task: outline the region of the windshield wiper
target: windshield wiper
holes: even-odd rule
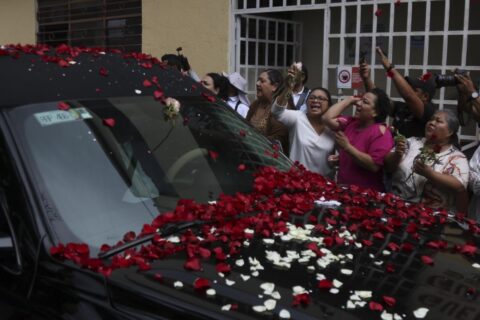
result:
[[[157,234],[163,237],[167,237],[169,236],[190,228],[214,222],[210,220],[196,220],[178,224],[172,224],[168,225],[157,232],[143,236],[143,237],[136,239],[115,247],[109,250],[98,253],[98,258],[103,259],[108,258],[128,249],[132,248],[145,243],[153,239]]]

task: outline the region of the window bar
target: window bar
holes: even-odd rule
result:
[[[328,7],[323,10],[324,14],[324,31],[323,42],[324,46],[323,57],[323,66],[327,66],[329,63],[329,58],[330,40],[328,36],[329,36],[330,30],[331,9],[332,8]],[[322,86],[326,88],[328,88],[328,68],[322,68],[323,72],[322,73]]]
[[[441,73],[445,75],[447,62],[448,44],[448,40],[449,20],[449,16],[450,0],[445,0],[444,17],[444,33],[443,37],[442,58],[442,64]],[[445,88],[443,87],[440,91],[440,100],[439,109],[442,110],[444,102],[443,101],[445,97]]]
[[[424,43],[423,62],[424,68],[423,68],[422,72],[424,75],[427,71],[428,65],[429,43],[430,44],[429,42],[430,36],[429,37],[431,14],[431,1],[427,1],[426,4],[426,9],[425,28]]]
[[[412,2],[408,0],[407,19],[407,33],[405,47],[405,53],[404,74],[406,77],[409,73],[410,59],[411,39],[411,34],[412,14]]]
[[[355,46],[355,61],[354,65],[358,64],[360,56],[360,45],[361,25],[361,5],[357,3],[356,9],[357,7],[356,18],[356,27]],[[354,89],[354,94],[357,95],[358,93],[358,89]]]
[[[388,49],[387,49],[389,53],[391,53],[390,59],[391,57],[391,62],[393,62],[393,40],[395,12],[395,5],[393,1],[391,4],[390,2],[390,19],[389,24]],[[386,92],[387,92],[390,97],[392,93],[392,80],[390,77],[386,77],[387,80],[386,85]]]
[[[466,67],[466,62],[468,43],[468,28],[470,12],[470,0],[465,0],[464,15],[463,37],[462,46],[462,50],[461,65],[462,69]]]
[[[371,72],[371,78],[373,82],[374,84],[375,82],[375,73],[376,57],[377,59],[376,53],[377,39],[376,41],[377,27],[377,17],[374,12],[378,9],[378,4],[376,0],[375,0],[373,4],[372,10],[371,15],[372,13],[372,41],[371,50],[372,60],[371,67],[372,65]],[[391,55],[391,52],[388,52],[388,55]],[[390,61],[391,60],[391,56],[389,56]],[[382,66],[379,67],[382,68]]]
[[[339,56],[340,54],[339,61],[339,65],[343,65],[345,60],[344,58],[345,52],[345,45],[346,37],[345,39],[346,11],[346,7],[342,5],[341,10],[341,23],[340,34],[341,36],[340,41],[340,45]],[[340,96],[343,92],[343,89],[337,89],[337,92]]]

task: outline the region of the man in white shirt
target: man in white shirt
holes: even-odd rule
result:
[[[246,81],[237,71],[228,75],[227,76],[229,82],[228,97],[227,104],[239,114],[244,118],[245,118],[248,112],[250,103],[246,93]]]
[[[289,100],[289,109],[300,110],[306,113],[307,109],[306,100],[310,91],[305,85],[308,80],[308,71],[303,63],[298,63],[301,67],[302,75],[301,82],[296,83],[293,89],[291,98]],[[288,70],[289,73],[292,72],[292,66]]]

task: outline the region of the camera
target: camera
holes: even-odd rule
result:
[[[453,75],[440,74],[435,76],[435,81],[438,88],[452,86],[454,86],[458,84],[458,82],[454,75],[456,74],[461,75],[465,75],[469,72],[466,70],[460,69],[456,69]]]

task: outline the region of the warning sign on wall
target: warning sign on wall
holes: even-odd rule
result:
[[[362,87],[362,80],[359,74],[359,68],[351,66],[337,66],[337,88],[342,89],[357,89]]]

